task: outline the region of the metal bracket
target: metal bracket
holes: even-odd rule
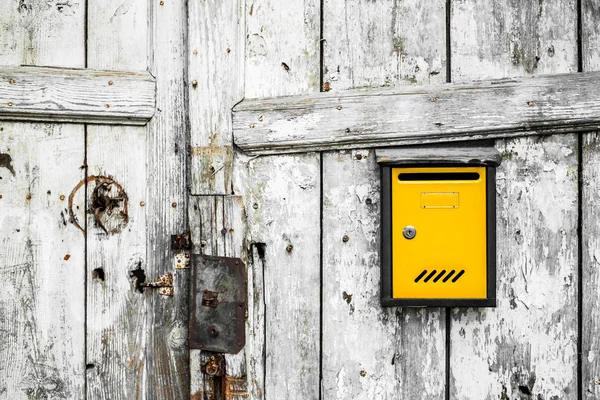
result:
[[[203,374],[213,376],[220,376],[224,375],[225,369],[225,357],[220,354],[215,354],[210,356],[209,360],[205,363],[201,365],[201,370]]]
[[[173,296],[174,292],[173,281],[173,277],[172,273],[168,273],[167,275],[163,275],[159,276],[157,282],[152,282],[142,283],[138,286],[143,287],[154,288],[158,288],[158,294],[165,296]]]
[[[239,258],[218,257],[202,255],[192,255],[192,263],[193,267],[190,294],[189,343],[190,349],[198,349],[222,353],[237,353],[245,346],[245,318],[247,298],[247,272],[244,264]]]

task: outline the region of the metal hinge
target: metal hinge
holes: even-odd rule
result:
[[[157,281],[155,282],[142,283],[138,286],[143,287],[154,288],[158,288],[158,294],[165,296],[174,296],[173,277],[172,273],[167,273],[169,274],[159,276]]]

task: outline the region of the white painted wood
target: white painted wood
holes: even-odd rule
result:
[[[451,398],[469,399],[524,398],[575,398],[577,394],[577,309],[578,261],[577,138],[575,134],[498,141],[496,146],[503,154],[503,161],[497,172],[497,309],[454,309],[450,326],[450,390]],[[452,78],[459,82],[526,74],[572,72],[576,63],[576,22],[575,1],[557,2],[499,3],[491,1],[452,2]],[[549,85],[548,92],[540,94],[554,112],[561,113],[563,104],[556,98]],[[574,91],[569,100],[585,108],[587,102]],[[536,119],[548,124],[558,122],[551,116],[541,112]],[[585,75],[569,75],[565,78],[586,79]],[[501,94],[516,100],[512,91]],[[552,45],[555,53],[552,58],[547,51]],[[576,88],[578,83],[570,82],[569,87]],[[533,98],[533,109],[540,101]],[[565,117],[577,116],[576,112]]]
[[[189,137],[185,77],[187,59],[186,46],[187,3],[182,0],[163,0],[150,3],[149,17],[150,33],[149,71],[156,78],[157,96],[157,113],[147,125],[146,155],[148,184],[146,191],[147,200],[146,213],[151,218],[146,230],[146,244],[147,276],[152,280],[172,270],[174,256],[178,251],[171,250],[170,241],[171,235],[189,231],[187,216]],[[185,400],[190,398],[189,350],[187,345],[188,315],[189,269],[173,271],[175,297],[167,298],[154,294],[148,298],[149,317],[152,329],[147,332],[148,336],[145,357],[145,383],[148,389],[146,399]]]
[[[0,32],[4,33],[0,37],[0,66],[10,65],[14,66],[29,65],[60,67],[81,68],[85,67],[85,3],[81,0],[49,0],[45,1],[27,0],[2,0],[2,15],[0,19]]]
[[[250,188],[247,199],[248,225],[251,243],[262,243],[264,247],[264,260],[254,265],[254,285],[260,285],[260,274],[263,274],[263,287],[255,287],[256,293],[264,294],[264,349],[254,347],[255,357],[264,352],[265,356],[265,377],[264,388],[253,388],[253,393],[261,393],[264,399],[276,398],[295,399],[317,399],[319,394],[320,290],[320,212],[320,158],[317,153],[300,156],[282,156],[258,158],[249,163]],[[253,376],[251,380],[261,380],[260,376]],[[263,271],[258,269],[262,263]]]
[[[65,122],[143,125],[153,116],[155,108],[155,85],[154,78],[146,72],[107,71],[78,69],[32,67],[14,67],[2,66],[0,70],[0,119],[7,120]]]
[[[217,194],[231,194],[232,154],[232,141],[231,108],[244,97],[244,71],[245,43],[244,0],[228,0],[217,2],[190,2],[188,22],[188,90],[190,113],[191,151],[191,193],[200,195]]]
[[[441,309],[409,309],[383,308],[380,303],[380,195],[379,168],[372,149],[326,153],[323,161],[323,398],[340,399],[440,399],[444,398],[446,357],[445,340],[445,311]]]
[[[375,1],[360,1],[328,0],[323,2],[324,76],[325,87],[332,91],[360,87],[396,86],[410,84],[445,83],[446,68],[445,61],[445,0],[422,1],[418,0],[395,1],[391,0]]]
[[[12,399],[83,397],[85,376],[84,345],[84,235],[70,223],[67,198],[72,189],[84,176],[84,171],[80,168],[84,161],[84,139],[79,126],[26,124],[0,124],[0,234],[0,278],[2,282],[0,297],[0,398]],[[83,208],[83,202],[77,199],[72,206]]]
[[[84,176],[83,168],[85,151],[83,127],[79,125],[51,125],[1,122],[0,127],[0,277],[3,283],[0,298],[0,397],[15,400],[37,398],[83,398],[85,382],[85,312],[84,303],[85,237],[70,222],[67,202],[71,191]],[[84,44],[85,9],[55,1],[40,2],[8,0],[2,2],[0,17],[0,65],[49,65],[75,68],[85,65]],[[84,209],[83,199],[75,198],[72,207]]]
[[[582,273],[581,278],[582,298],[581,366],[581,382],[583,399],[590,400],[600,398],[600,341],[598,337],[598,332],[600,328],[600,321],[595,312],[600,304],[600,299],[598,266],[600,246],[598,240],[599,223],[598,213],[600,203],[598,199],[599,185],[598,166],[600,162],[600,149],[598,143],[598,132],[582,135],[581,174],[581,230],[582,250],[581,257]],[[598,18],[600,14],[600,9],[596,1],[584,0],[582,4],[582,66],[584,71],[600,71],[600,55]]]
[[[313,154],[300,156],[248,159],[237,151],[233,158],[235,167],[233,187],[236,194],[244,196],[248,217],[249,243],[264,250],[259,258],[255,257],[252,271],[254,304],[250,335],[247,347],[253,353],[248,359],[248,389],[252,399],[315,399],[319,397],[319,348],[320,334],[319,321],[320,251],[319,218],[320,196],[320,156]],[[302,2],[283,2],[276,0],[246,1],[246,32],[245,97],[250,98],[307,93],[319,90],[320,74],[320,3],[314,0]]]
[[[493,79],[507,77],[577,72],[577,60],[576,37],[577,21],[576,0],[554,0],[534,2],[512,2],[489,0],[451,2],[451,16],[452,82],[467,82],[474,79]]]
[[[252,154],[284,153],[336,149],[389,146],[476,139],[497,138],[559,133],[597,129],[600,125],[600,105],[597,85],[599,73],[589,73],[538,77],[473,83],[469,85],[445,85],[401,88],[392,90],[353,90],[336,94],[317,94],[299,97],[290,97],[255,100],[246,100],[234,108],[234,136],[236,145]]]
[[[145,353],[148,342],[147,332],[152,330],[148,304],[149,297],[158,295],[149,289],[142,293],[135,286],[137,282],[133,271],[146,269],[146,282],[156,280],[147,271],[146,227],[154,221],[146,216],[147,205],[153,201],[146,193],[149,182],[146,167],[146,129],[142,127],[89,125],[87,129],[87,154],[88,176],[109,176],[122,187],[128,202],[126,209],[124,201],[117,201],[111,216],[102,217],[108,233],[97,223],[93,208],[94,192],[97,186],[97,181],[90,181],[86,190],[90,211],[87,218],[88,241],[87,246],[87,397],[97,399],[146,399],[148,391]],[[107,70],[146,70],[148,61],[146,52],[148,36],[147,5],[141,3],[103,0],[88,2],[88,67]],[[113,184],[109,196],[123,197]],[[154,104],[154,78],[148,92]]]
[[[299,94],[319,91],[320,73],[319,63],[320,57],[320,3],[315,0],[307,0],[302,2],[266,0],[246,0],[246,40],[245,85],[245,98],[256,98]]]
[[[481,147],[477,146],[467,147],[452,147],[436,146],[434,147],[417,147],[385,148],[375,150],[376,162],[383,165],[388,164],[435,164],[439,165],[445,163],[462,164],[466,165],[473,164],[498,166],[501,162],[502,156],[494,147]]]

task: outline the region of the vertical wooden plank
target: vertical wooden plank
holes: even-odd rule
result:
[[[444,398],[445,356],[445,311],[438,309],[382,308],[380,304],[380,220],[379,167],[376,163],[373,151],[361,150],[325,154],[323,165],[323,324],[323,382],[324,398],[357,399],[387,399],[391,398],[440,399]]]
[[[533,2],[525,0],[511,1],[484,0],[480,1],[468,0],[457,0],[452,2],[451,20],[452,82],[465,82],[477,79],[573,72],[577,72],[577,33],[576,0],[550,0]]]
[[[231,194],[232,156],[232,139],[231,108],[243,98],[244,48],[245,39],[244,8],[244,0],[229,0],[221,2],[189,2],[189,31],[188,54],[189,59],[188,82],[191,142],[191,192],[198,195],[221,194]]]
[[[324,81],[331,90],[336,90],[367,86],[392,86],[410,84],[445,83],[446,68],[445,25],[445,1],[440,0],[428,1],[409,0],[401,2],[390,0],[357,2],[342,0],[328,0],[323,2],[324,70]]]
[[[497,172],[497,284],[498,307],[494,309],[454,309],[451,320],[450,379],[451,397],[466,399],[518,398],[524,397],[571,398],[577,394],[577,240],[578,201],[577,196],[577,136],[561,135],[555,137],[515,139],[497,142],[497,148],[504,153],[504,160]],[[576,70],[576,1],[527,2],[505,3],[469,0],[453,2],[451,21],[452,57],[452,80],[462,82],[484,78],[496,78],[527,74],[571,72]]]
[[[249,174],[252,183],[248,197],[248,225],[252,243],[261,243],[263,262],[254,264],[255,283],[261,284],[259,275],[263,275],[263,287],[256,288],[264,294],[264,347],[258,354],[265,353],[263,398],[314,399],[319,398],[320,282],[320,209],[320,158],[317,153],[299,156],[280,156],[259,158],[250,163]],[[262,379],[258,375],[251,379]]]
[[[581,380],[584,399],[597,399],[600,395],[600,341],[597,336],[600,328],[599,318],[594,313],[600,303],[598,263],[600,259],[600,246],[598,233],[600,217],[599,209],[600,177],[598,166],[600,162],[600,141],[597,133],[583,134],[582,159],[582,196],[581,200],[582,210],[582,294],[583,300],[581,313],[584,317],[582,321],[582,375]]]
[[[373,151],[360,150],[351,152],[333,152],[323,154],[323,398],[354,399],[385,399],[394,397],[416,399],[440,399],[444,397],[446,364],[445,337],[445,311],[438,309],[383,309],[380,304],[380,260],[379,171]],[[331,90],[368,86],[388,86],[445,82],[445,59],[445,1],[406,1],[348,2],[340,0],[326,0],[324,4],[324,79]]]
[[[0,298],[0,397],[14,399],[37,398],[80,398],[84,396],[85,375],[84,328],[84,276],[85,248],[84,235],[70,224],[68,201],[70,192],[84,176],[84,147],[83,126],[77,125],[1,123],[0,128],[0,260],[0,278],[4,284]],[[78,67],[85,65],[84,31],[85,9],[73,3],[59,5],[57,1],[38,2],[9,0],[4,2],[0,20],[0,65],[40,65]],[[84,208],[78,197],[73,203],[73,208]]]
[[[598,233],[600,229],[599,222],[599,208],[600,202],[598,195],[600,189],[599,182],[598,166],[600,162],[600,149],[598,132],[587,134],[582,134],[581,175],[581,234],[582,248],[581,257],[582,273],[581,277],[582,297],[582,307],[581,311],[582,319],[581,355],[582,372],[581,380],[583,399],[595,399],[600,397],[600,340],[597,335],[600,328],[600,319],[596,316],[595,312],[600,304],[600,298],[598,264],[600,260]],[[600,5],[597,1],[582,0],[582,28],[582,66],[584,72],[600,70],[600,46],[598,40],[600,36],[600,28],[597,21],[600,16]]]
[[[0,260],[0,277],[3,289],[0,295],[0,397],[14,399],[39,398],[81,398],[84,394],[84,261],[84,235],[70,223],[68,200],[71,190],[84,176],[83,168],[84,141],[80,125],[0,124]],[[83,209],[83,202],[75,201],[72,207]]]
[[[148,183],[146,169],[146,128],[140,127],[91,126],[87,126],[87,153],[88,175],[108,177],[115,181],[107,193],[111,198],[127,198],[127,204],[122,200],[116,200],[115,207],[99,219],[94,209],[95,201],[105,192],[97,188],[101,181],[89,181],[87,194],[90,204],[88,217],[87,312],[87,394],[89,398],[108,399],[123,399],[144,398],[146,394],[144,352],[147,345],[147,333],[151,328],[148,313],[147,299],[157,294],[149,290],[142,293],[136,285],[147,268],[146,245],[146,225],[153,220],[146,220],[146,204],[154,201],[146,195]],[[89,1],[88,6],[88,67],[99,69],[142,70],[147,69],[148,7],[143,3],[116,1]],[[156,278],[145,272],[147,282]],[[97,222],[102,223],[108,232]]]
[[[254,306],[247,346],[253,355],[247,360],[250,397],[257,399],[274,398],[301,399],[319,398],[320,285],[320,156],[313,154],[247,159],[237,153],[234,175],[246,181],[233,182],[236,193],[244,195],[248,217],[249,241],[255,244],[256,253],[251,274]],[[283,2],[275,0],[258,0],[246,2],[246,34],[245,97],[252,98],[298,94],[319,90],[320,74],[320,2],[313,0],[298,2]]]
[[[147,276],[153,280],[171,270],[175,253],[170,247],[170,236],[188,231],[187,212],[187,177],[189,172],[187,147],[189,142],[186,79],[187,2],[180,0],[153,0],[150,4],[150,71],[157,79],[157,113],[147,126],[146,158],[149,180],[146,192],[148,203],[146,211],[151,223],[147,225],[146,238]],[[179,270],[174,273],[175,296],[169,299],[154,293],[149,297],[148,306],[150,323],[153,329],[149,330],[145,356],[146,360],[145,379],[148,399],[190,399],[189,351],[187,344],[188,316],[189,270]]]

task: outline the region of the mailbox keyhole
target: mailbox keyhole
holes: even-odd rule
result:
[[[416,229],[412,226],[406,226],[403,230],[403,236],[407,239],[413,239],[416,235]]]

